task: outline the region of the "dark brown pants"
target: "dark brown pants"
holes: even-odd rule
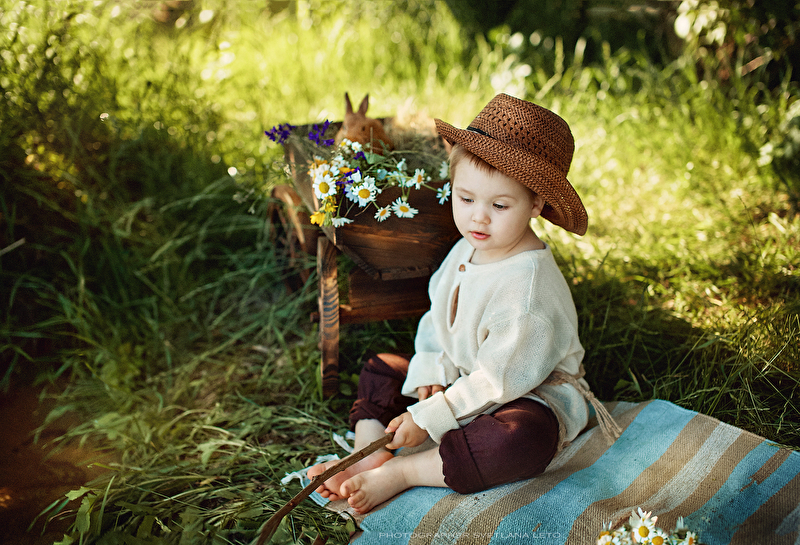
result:
[[[558,422],[552,410],[540,403],[527,399],[518,399],[504,405],[492,413],[479,416],[465,426],[448,432],[443,436],[439,449],[442,458],[445,483],[458,493],[472,493],[510,482],[530,478],[543,472],[556,453],[558,438]],[[386,425],[418,400],[400,394],[407,372],[409,360],[402,356],[383,354],[369,359],[360,374],[358,396],[350,412],[351,426],[361,419],[375,419]]]

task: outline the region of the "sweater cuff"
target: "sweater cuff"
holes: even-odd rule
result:
[[[427,353],[418,353],[413,356],[408,369],[408,373],[402,388],[402,394],[411,397],[417,397],[417,388],[422,386],[439,385],[446,386],[449,384],[446,370],[442,366],[442,353],[429,352]]]
[[[408,409],[411,414],[414,421],[418,426],[426,430],[432,439],[438,444],[446,432],[460,427],[442,391],[437,393],[428,398],[409,407]]]

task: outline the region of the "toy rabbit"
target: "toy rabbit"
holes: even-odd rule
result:
[[[354,112],[348,93],[345,93],[345,105],[346,111],[343,123],[335,138],[336,145],[346,138],[354,142],[359,142],[378,154],[384,149],[393,150],[393,143],[385,131],[383,125],[379,120],[367,117],[366,113],[369,105],[368,94],[364,97],[357,112]]]

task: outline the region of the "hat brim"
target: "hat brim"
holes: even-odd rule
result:
[[[458,129],[439,119],[434,119],[439,134],[452,144],[458,143],[471,153],[482,159],[502,173],[518,181],[541,196],[546,203],[541,215],[552,223],[578,235],[585,234],[588,224],[588,216],[580,198],[568,179],[551,164],[534,154],[491,137],[470,130]]]

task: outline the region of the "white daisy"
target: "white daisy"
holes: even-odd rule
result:
[[[357,187],[353,187],[353,191],[355,198],[355,202],[357,202],[360,207],[363,207],[374,201],[379,191],[375,183],[374,178],[367,176],[363,180],[360,186]]]
[[[596,541],[596,545],[608,545],[612,543],[613,536],[611,529],[612,522],[603,523],[601,532],[599,533]]]
[[[314,178],[313,187],[314,192],[317,198],[321,200],[329,196],[332,196],[336,194],[336,185],[333,177],[329,171],[325,172],[317,172]]]
[[[350,223],[352,223],[353,220],[347,218],[335,217],[336,218],[332,218],[332,223],[334,227],[338,228]]]
[[[697,545],[699,542],[697,534],[695,532],[687,530],[683,530],[680,534],[674,533],[672,537],[672,543],[675,545]],[[685,532],[685,535],[682,533]],[[679,536],[683,535],[683,537]]]
[[[391,206],[393,211],[398,217],[405,218],[413,218],[418,212],[418,210],[410,206],[406,199],[401,197],[398,197]]]
[[[631,540],[629,531],[622,533],[615,533],[612,538],[611,545],[633,545],[633,541]]]
[[[612,541],[612,537],[610,533],[601,533],[598,537],[596,541],[596,545],[611,545]]]
[[[315,158],[309,169],[309,176],[313,179],[320,175],[330,171],[331,167],[330,163],[319,157],[315,157]]]
[[[345,197],[350,201],[354,203],[358,202],[358,198],[356,194],[356,189],[353,184],[347,183],[345,186],[344,191]]]
[[[652,532],[649,537],[649,543],[653,545],[669,545],[670,538],[669,534],[660,528],[655,528]]]
[[[416,169],[414,175],[409,178],[407,182],[407,187],[413,186],[418,191],[425,182],[430,180],[430,177],[427,177],[424,169]]]
[[[338,174],[342,174],[350,169],[349,164],[343,156],[337,154],[331,161],[331,170],[338,175]]]
[[[382,222],[391,216],[391,211],[387,205],[386,207],[382,207],[377,210],[374,217],[378,222]]]
[[[442,180],[449,179],[449,163],[446,161],[442,161],[442,162],[439,168],[439,178]]]
[[[638,513],[632,512],[629,521],[633,538],[636,543],[649,543],[649,537],[655,529],[655,524],[657,520],[657,516],[651,516],[653,512],[646,512],[639,508],[638,509]]]
[[[439,201],[439,204],[443,204],[448,201],[451,193],[450,182],[446,182],[442,187],[437,189],[437,197]]]

